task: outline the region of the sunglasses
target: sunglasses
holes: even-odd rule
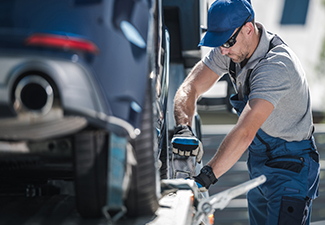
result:
[[[248,21],[251,17],[251,15],[248,16],[248,17],[242,25],[236,32],[233,36],[228,39],[227,42],[226,42],[222,45],[221,46],[225,48],[229,48],[236,44],[236,39],[239,33],[242,28]]]

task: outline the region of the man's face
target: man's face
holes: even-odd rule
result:
[[[241,30],[238,35],[236,39],[236,43],[231,47],[230,48],[226,48],[222,46],[220,46],[221,54],[224,55],[225,55],[232,59],[232,61],[236,63],[240,63],[246,59],[249,54],[249,51],[248,44],[245,38],[242,30]],[[238,28],[237,28],[234,33],[236,33],[236,32]]]

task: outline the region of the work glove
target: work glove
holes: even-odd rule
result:
[[[200,191],[203,192],[208,191],[209,188],[211,184],[215,184],[218,180],[215,176],[213,172],[211,167],[207,165],[203,167],[200,172],[199,175],[195,176],[193,176],[194,180],[196,183]]]
[[[203,155],[203,147],[201,142],[193,133],[190,126],[184,125],[179,125],[174,129],[174,133],[171,143],[172,141],[173,149],[173,153],[176,154],[183,156],[196,156],[196,161],[200,163]]]

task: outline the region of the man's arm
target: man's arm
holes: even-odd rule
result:
[[[252,142],[258,130],[272,112],[274,107],[271,103],[263,99],[253,99],[248,102],[240,116],[238,121],[236,125],[226,137],[220,146],[217,152],[207,165],[212,167],[215,177],[218,178],[231,168],[238,160]]]
[[[201,61],[197,63],[191,72],[181,85],[176,94],[174,100],[174,116],[176,124],[177,125],[181,124],[191,126],[192,120],[195,112],[196,102],[199,96],[208,90],[220,77],[220,76],[215,73],[209,68]]]

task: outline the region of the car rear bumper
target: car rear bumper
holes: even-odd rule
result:
[[[15,54],[11,52],[4,52],[0,54],[0,64],[2,69],[0,73],[0,138],[4,140],[35,140],[72,134],[84,128],[88,125],[101,128],[107,129],[119,134],[135,138],[134,127],[129,123],[111,115],[107,104],[104,100],[102,92],[91,69],[81,60],[75,55],[66,58],[34,55],[29,52],[26,54]],[[45,113],[33,110],[27,107],[21,107],[23,104],[17,100],[16,92],[19,83],[25,76],[36,76],[47,81],[52,87],[54,94],[54,99],[50,109]]]

